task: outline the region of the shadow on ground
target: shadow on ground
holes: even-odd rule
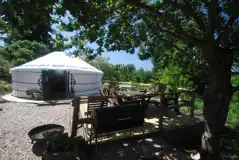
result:
[[[37,156],[43,156],[43,153],[46,148],[46,144],[44,143],[34,143],[32,148],[32,152]]]
[[[133,142],[123,142],[119,144],[110,145],[110,146],[99,147],[96,154],[95,154],[93,159],[97,160],[98,159],[113,160],[111,159],[117,160],[121,160],[128,159],[132,160],[145,159],[156,159],[154,160],[161,159],[165,159],[172,160],[176,159],[181,160],[185,159],[185,157],[183,153],[179,151],[171,145],[164,140],[160,138],[157,138],[153,137],[155,138],[150,138],[138,140]]]
[[[192,117],[189,115],[183,112],[182,111],[180,115],[176,115],[175,111],[173,110],[168,110],[167,115],[166,114],[163,118],[163,128],[166,130],[170,130],[172,129],[184,127],[188,127],[201,122],[201,119],[197,117]],[[159,122],[160,112],[160,108],[157,107],[153,105],[150,105],[148,109],[146,111],[146,115],[145,120],[144,129],[146,132],[147,133],[154,132],[159,130]],[[138,134],[142,133],[142,130],[139,129],[133,130]]]

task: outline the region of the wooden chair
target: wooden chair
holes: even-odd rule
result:
[[[88,117],[79,119],[79,106],[80,108],[79,102],[79,98],[75,99],[74,108],[73,119],[72,128],[72,132],[71,137],[75,137],[77,132],[77,126],[80,124],[90,124],[93,126],[89,127],[85,127],[86,132],[89,132],[89,137],[88,142],[91,143],[92,138],[95,138],[97,144],[97,138],[104,134],[105,133],[115,132],[123,130],[127,130],[127,129],[132,131],[132,128],[137,127],[143,127],[144,120],[145,116],[145,111],[147,107],[143,105],[146,104],[142,102],[142,100],[135,101],[134,103],[126,104],[117,106],[109,107],[96,107],[92,108],[91,113]]]
[[[91,115],[92,110],[96,108],[98,108],[107,107],[108,103],[108,97],[102,96],[89,96],[88,98],[87,105],[88,105],[87,109],[87,113],[84,113],[88,116]]]
[[[109,96],[109,92],[110,92],[108,88],[106,87],[102,87],[99,91],[101,96]]]
[[[91,118],[92,116],[92,111],[97,108],[101,108],[109,106],[108,105],[108,97],[104,96],[91,96],[93,97],[88,97],[87,110],[86,114],[85,112],[86,118]],[[89,135],[89,139],[91,142],[93,129],[91,125],[86,125],[86,132],[85,132],[88,137]]]
[[[76,135],[77,130],[76,126],[79,124],[83,125],[84,124],[88,124],[92,125],[91,130],[91,134],[90,138],[87,142],[91,143],[92,141],[90,140],[95,139],[96,151],[97,152],[99,152],[98,147],[98,138],[104,137],[106,135],[118,132],[126,131],[130,131],[130,135],[131,135],[132,129],[135,128],[141,127],[142,129],[143,135],[144,133],[144,125],[145,111],[147,107],[148,106],[144,106],[145,102],[141,102],[144,100],[137,100],[139,101],[129,104],[122,105],[110,107],[99,107],[92,109],[91,114],[92,112],[91,117],[87,118],[81,118],[80,120],[77,114],[76,115],[73,119],[72,132],[72,137],[73,139]],[[76,102],[74,108],[74,113],[79,113],[77,108],[79,108],[79,100],[76,99]]]
[[[104,137],[106,135],[112,134],[112,133],[129,131],[130,135],[131,135],[133,128],[141,128],[144,135],[144,125],[145,111],[147,107],[142,105],[141,101],[140,101],[132,103],[116,106],[104,108],[97,108],[93,110],[94,118],[93,133],[94,135],[95,136],[91,137],[95,139],[96,150],[98,153],[98,148],[97,146],[98,142],[98,138]]]
[[[77,134],[77,130],[79,127],[78,128],[79,120],[78,122],[80,109],[81,104],[87,104],[87,109],[85,113],[80,113],[83,114],[86,119],[90,119],[92,116],[92,110],[96,108],[100,108],[107,107],[108,103],[108,97],[102,96],[90,96],[88,97],[77,97],[74,99],[72,104],[74,108],[73,113],[72,129],[71,133],[71,137],[75,137]],[[92,126],[88,125],[83,126],[86,128],[85,130],[90,132],[85,132],[85,136],[87,136],[91,135]],[[82,124],[81,127],[83,127]]]

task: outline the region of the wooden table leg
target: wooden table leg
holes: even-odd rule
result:
[[[71,136],[72,138],[76,136],[77,134],[77,128],[79,116],[79,110],[80,104],[78,99],[75,99],[73,103],[74,110],[73,111],[72,127],[71,132]]]
[[[160,110],[159,125],[159,130],[163,130],[163,121],[164,111],[166,107],[166,101],[164,95],[161,95],[160,98]]]

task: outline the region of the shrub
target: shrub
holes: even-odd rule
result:
[[[0,81],[0,92],[11,92],[11,85],[8,83],[4,81]]]

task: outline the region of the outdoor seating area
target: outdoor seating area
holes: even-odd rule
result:
[[[193,104],[195,99],[192,91],[168,92],[164,92],[166,88],[160,89],[159,85],[153,84],[148,90],[140,91],[120,90],[120,87],[110,85],[102,87],[100,91],[101,96],[81,96],[75,97],[71,104],[73,108],[72,115],[70,132],[64,133],[64,126],[50,124],[32,129],[29,133],[30,138],[33,132],[35,137],[43,137],[39,140],[46,140],[48,148],[43,156],[48,160],[51,156],[49,150],[52,151],[52,146],[61,146],[65,147],[65,151],[71,159],[75,159],[75,157],[81,157],[83,160],[96,155],[103,156],[107,155],[110,157],[111,153],[105,150],[108,147],[117,149],[118,151],[120,146],[124,148],[125,155],[123,157],[127,159],[126,154],[129,157],[139,157],[143,155],[131,152],[119,144],[126,143],[129,145],[139,145],[145,158],[150,157],[155,154],[156,151],[154,147],[150,149],[150,139],[154,139],[155,143],[165,144],[165,146],[170,146],[170,144],[162,138],[167,136],[172,131],[181,129],[180,134],[168,139],[175,139],[179,140],[183,139],[185,129],[202,124],[199,116],[195,116]],[[190,108],[190,114],[181,112],[180,109],[181,106]],[[60,151],[56,147],[54,151],[54,155],[58,155]],[[200,131],[195,131],[198,129],[191,129],[191,131],[200,134]],[[172,146],[166,148],[171,148],[169,152],[174,152]],[[182,154],[178,151],[175,151],[175,155]],[[195,137],[197,134],[192,133]],[[60,154],[64,154],[62,150]],[[153,93],[150,92],[153,88]]]
[[[112,117],[116,118],[117,116],[115,113],[119,114],[119,118],[122,119],[132,117],[134,117],[134,113],[136,114],[142,110],[141,116],[143,116],[144,122],[153,124],[153,127],[149,128],[145,128],[145,131],[148,132],[159,130],[163,130],[165,128],[169,128],[168,126],[170,121],[178,126],[183,125],[183,123],[180,124],[179,122],[176,123],[172,121],[181,121],[185,118],[184,123],[190,122],[189,124],[198,122],[198,118],[194,117],[194,102],[195,98],[192,91],[184,91],[180,92],[164,93],[160,92],[153,94],[143,92],[135,91],[116,91],[115,88],[104,88],[100,91],[102,96],[88,97],[79,97],[75,98],[73,104],[74,108],[73,123],[73,132],[72,135],[77,136],[76,129],[74,129],[77,125],[74,122],[82,123],[81,125],[82,127],[86,126],[85,129],[88,130],[89,124],[93,126],[97,124],[98,113],[104,114],[101,117],[107,117],[106,119],[110,122],[110,115],[115,115]],[[180,112],[180,107],[189,107],[190,113],[189,115]],[[125,115],[125,111],[128,114],[132,113],[132,115]],[[189,98],[184,96],[188,94],[187,96],[192,96]],[[181,95],[183,95],[185,99],[182,99]],[[85,126],[84,123],[89,123]],[[92,102],[95,105],[91,105]],[[76,120],[78,117],[79,121]],[[127,108],[130,110],[128,112]],[[91,111],[94,110],[94,112]]]

